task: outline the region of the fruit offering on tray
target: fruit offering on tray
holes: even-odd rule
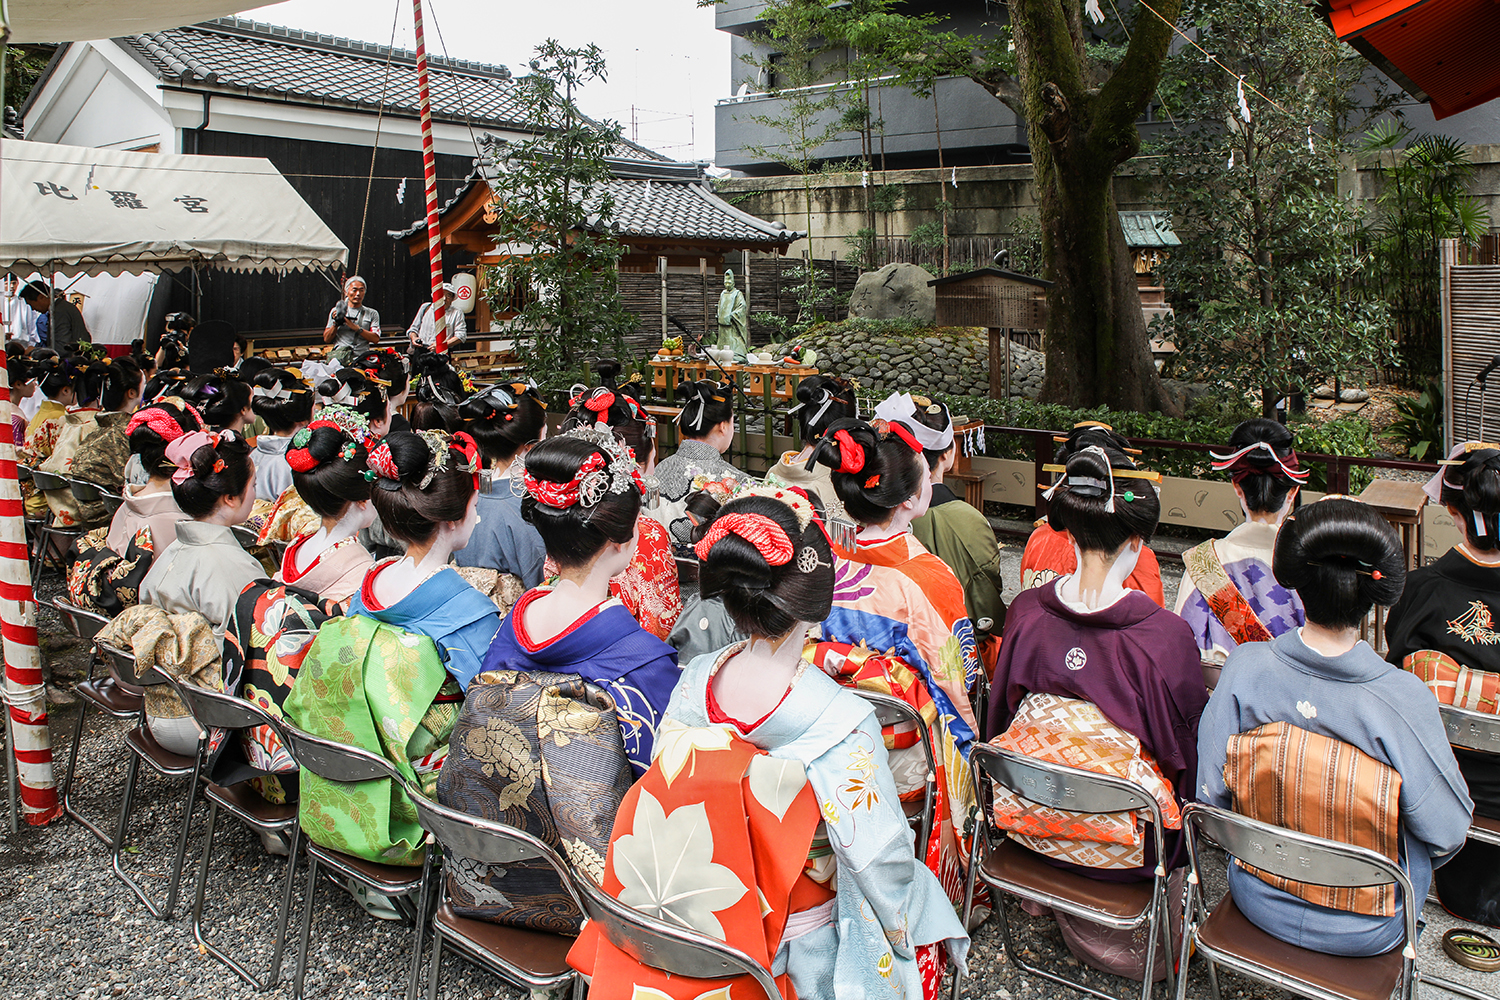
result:
[[[796,345],[787,350],[783,360],[787,364],[803,366],[810,366],[816,362],[818,355],[815,349],[800,345]]]
[[[684,352],[682,338],[678,337],[664,338],[658,352],[658,356],[665,357],[671,357],[682,356]]]

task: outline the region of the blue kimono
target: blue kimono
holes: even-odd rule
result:
[[[1304,644],[1299,628],[1268,642],[1244,644],[1233,650],[1198,725],[1198,800],[1220,807],[1234,808],[1223,774],[1229,738],[1267,723],[1284,722],[1347,743],[1396,770],[1401,776],[1398,809],[1401,832],[1401,860],[1414,888],[1418,908],[1426,898],[1434,870],[1464,844],[1473,806],[1449,744],[1435,698],[1420,679],[1385,662],[1363,641],[1338,657],[1326,657]],[[1227,881],[1236,905],[1251,922],[1276,938],[1304,948],[1331,954],[1365,956],[1383,953],[1401,942],[1405,932],[1402,910],[1386,917],[1334,910],[1303,901],[1230,864]]]
[[[366,616],[404,630],[423,634],[432,638],[448,671],[465,690],[480,670],[482,661],[501,622],[496,606],[450,567],[444,567],[390,608],[373,609],[372,583],[376,575],[398,556],[375,563],[366,575],[362,585],[352,598],[348,614]]]
[[[521,512],[521,499],[512,495],[509,488],[509,477],[495,480],[490,492],[480,494],[478,500],[479,520],[467,545],[453,555],[458,566],[492,569],[518,577],[523,587],[530,589],[542,584],[546,550],[538,531],[523,519]]]
[[[681,674],[675,649],[642,628],[621,603],[613,598],[584,616],[559,635],[539,643],[531,640],[524,627],[525,613],[531,602],[551,591],[548,587],[537,587],[522,595],[505,619],[483,659],[483,670],[545,671],[576,674],[608,691],[616,703],[625,751],[637,778],[650,766],[662,711],[669,701]]]
[[[743,737],[773,757],[800,762],[818,798],[836,865],[836,896],[832,921],[781,944],[773,964],[773,975],[787,973],[802,1000],[829,1000],[846,997],[904,997],[918,1000],[923,996],[915,954],[917,947],[946,940],[950,958],[965,969],[969,938],[937,877],[914,856],[914,837],[903,813],[879,724],[869,704],[806,663],[779,706]],[[686,666],[664,720],[694,729],[712,727],[707,704],[707,687],[716,667],[730,649],[698,657]],[[850,779],[865,772],[873,777],[873,786]]]

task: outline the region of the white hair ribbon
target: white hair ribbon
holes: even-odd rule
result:
[[[278,384],[274,387],[268,388],[257,385],[253,387],[253,397],[269,399],[274,401],[289,400],[293,394],[292,390]]]
[[[934,429],[915,419],[917,407],[909,393],[894,393],[877,404],[871,419],[883,420],[889,423],[900,422],[909,430],[926,451],[945,451],[953,445],[954,433],[950,414],[947,426],[941,430]]]

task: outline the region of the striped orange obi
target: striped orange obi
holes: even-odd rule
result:
[[[1166,829],[1181,829],[1181,813],[1174,793],[1151,755],[1142,748],[1137,738],[1114,725],[1093,703],[1057,695],[1033,692],[1022,701],[1007,731],[991,741],[993,745],[1030,757],[1132,781],[1149,792],[1159,805]],[[1143,866],[1146,818],[1133,811],[1094,814],[1055,809],[1032,802],[997,784],[994,788],[994,823],[1022,845],[1046,856],[1088,867],[1111,869],[1129,869]]]
[[[1400,773],[1350,745],[1281,721],[1230,737],[1223,776],[1237,812],[1261,822],[1374,851],[1398,862]],[[1260,871],[1243,859],[1236,860],[1244,869],[1269,884],[1309,902],[1337,910],[1384,917],[1395,915],[1395,884],[1363,887],[1328,887],[1294,881]]]
[[[1500,714],[1500,673],[1474,669],[1461,665],[1449,655],[1430,649],[1422,649],[1408,654],[1403,661],[1402,668],[1421,678],[1441,703],[1481,713]]]

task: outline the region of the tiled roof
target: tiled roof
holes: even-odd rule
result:
[[[726,242],[745,248],[785,246],[805,234],[775,226],[738,209],[709,191],[699,164],[630,158],[609,159],[613,175],[607,186],[615,201],[610,230],[622,236],[649,237]],[[480,139],[487,155],[475,160],[475,171],[440,211],[440,216],[464,198],[475,183],[486,182],[499,174],[495,159],[505,142],[487,134]],[[389,233],[399,241],[426,230],[424,218],[407,230]]]
[[[1127,247],[1132,248],[1166,247],[1180,245],[1181,241],[1172,228],[1170,214],[1165,212],[1135,211],[1119,211],[1119,216]]]
[[[237,18],[223,18],[201,24],[126,37],[116,40],[162,78],[190,86],[235,90],[281,98],[376,109],[384,93],[386,112],[418,114],[418,95],[415,52]],[[431,102],[434,118],[490,124],[521,124],[519,108],[511,92],[509,69],[503,66],[429,56]],[[385,79],[389,60],[389,84]]]

